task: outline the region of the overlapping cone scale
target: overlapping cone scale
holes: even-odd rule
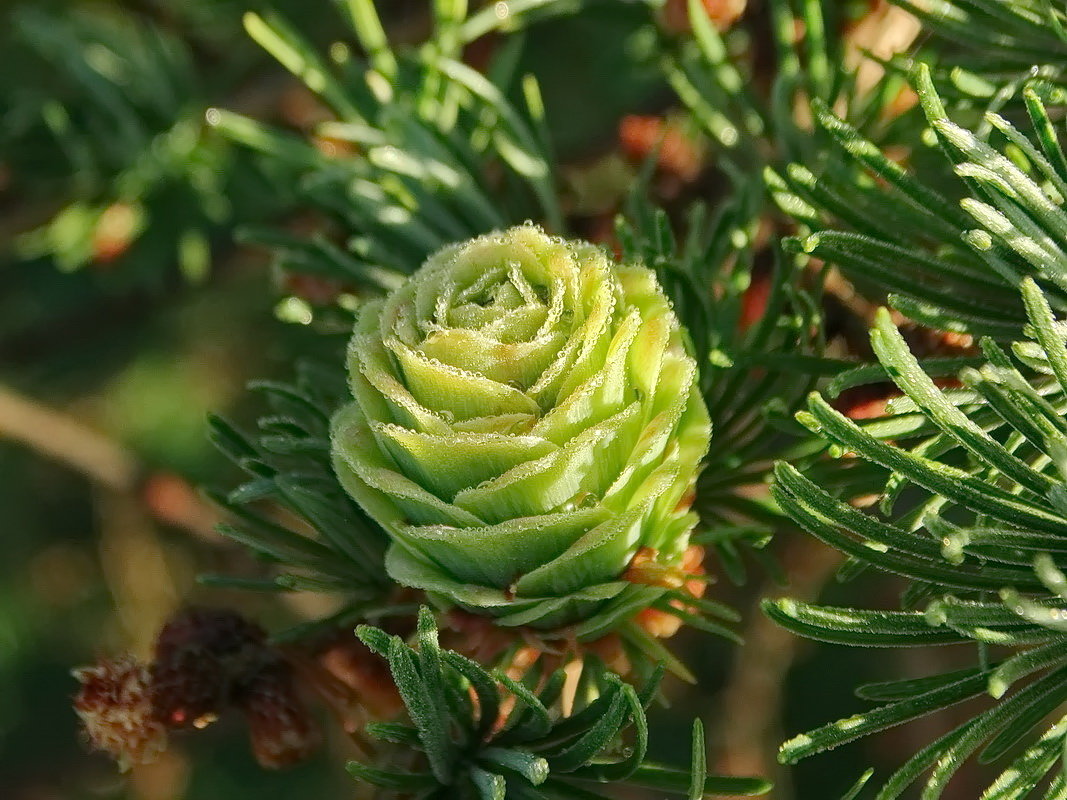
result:
[[[495,616],[499,624],[555,628],[623,609],[636,586],[621,579],[638,548],[654,549],[667,564],[680,562],[696,519],[687,500],[710,437],[710,422],[697,388],[697,365],[685,349],[683,333],[652,271],[638,265],[617,265],[596,246],[553,238],[528,224],[447,247],[429,259],[403,286],[362,308],[346,355],[353,401],[335,415],[332,434],[335,469],[346,490],[392,537],[386,568],[398,583],[425,590],[440,602]]]

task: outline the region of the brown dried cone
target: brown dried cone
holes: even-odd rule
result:
[[[208,726],[227,708],[239,708],[249,721],[252,750],[262,767],[283,768],[305,759],[321,741],[313,720],[299,696],[293,669],[282,653],[268,642],[263,629],[230,610],[191,607],[174,615],[162,629],[156,642],[154,663],[148,666],[128,657],[77,670],[74,675],[83,685],[74,703],[92,745],[115,756],[123,770],[136,763],[145,763],[166,748],[166,730]]]
[[[156,716],[171,728],[203,727],[219,715],[242,685],[252,682],[261,670],[279,660],[281,656],[267,644],[265,630],[229,610],[193,607],[179,612],[167,622],[157,640],[152,668],[152,699]]]
[[[74,707],[83,724],[89,742],[95,749],[106,752],[116,759],[121,770],[125,771],[133,765],[152,762],[167,747],[167,735],[165,727],[154,715],[151,694],[151,675],[148,667],[128,655],[117,659],[104,661],[93,667],[80,668],[74,671],[74,676],[82,685],[74,701]]]
[[[320,738],[311,717],[298,694],[292,668],[279,650],[268,643],[265,630],[229,609],[193,608],[177,613],[163,628],[156,643],[152,695],[156,716],[171,727],[206,727],[228,706],[240,707],[249,722],[252,750],[260,764],[267,768],[287,767],[305,759],[318,745]]]

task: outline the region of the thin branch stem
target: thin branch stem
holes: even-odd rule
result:
[[[71,467],[96,483],[120,492],[130,492],[136,489],[141,471],[138,462],[131,452],[105,435],[64,413],[47,407],[6,387],[0,386],[0,436],[20,442],[35,451]]]
[[[206,541],[219,541],[214,529],[218,519],[217,512],[183,481],[172,476],[149,474],[133,452],[111,438],[62,411],[47,406],[0,384],[0,438],[15,441],[80,473],[94,483],[111,491],[131,496],[155,518],[185,530]]]
[[[728,721],[728,734],[721,739],[717,767],[729,774],[762,774],[773,778],[780,794],[775,795],[785,800],[788,781],[775,759],[776,746],[781,739],[780,724],[785,678],[805,642],[774,623],[760,611],[758,599],[743,635],[745,646],[738,649],[730,676],[721,698],[722,718]],[[841,554],[808,537],[792,537],[782,556],[790,597],[813,601],[843,561]],[[768,582],[756,596],[760,598],[773,594],[776,586]]]

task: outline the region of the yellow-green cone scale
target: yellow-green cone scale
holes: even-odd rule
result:
[[[680,561],[696,518],[686,503],[710,437],[710,421],[697,389],[697,364],[686,351],[680,327],[652,272],[639,265],[617,265],[595,245],[552,238],[529,224],[445,248],[384,299],[361,308],[346,357],[354,400],[335,415],[332,434],[335,469],[346,490],[392,537],[386,566],[392,579],[469,610],[496,616],[500,623],[550,628],[589,619],[621,599],[632,585],[620,579],[638,548],[655,548],[664,564]]]

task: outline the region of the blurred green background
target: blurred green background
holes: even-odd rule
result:
[[[87,752],[69,702],[76,687],[69,669],[108,653],[145,651],[161,621],[183,600],[234,604],[269,625],[317,611],[313,597],[285,601],[207,591],[194,583],[201,570],[256,573],[244,554],[212,532],[213,519],[194,487],[231,478],[228,467],[206,440],[204,419],[209,409],[248,422],[258,409],[242,386],[253,377],[288,377],[295,358],[329,349],[330,337],[285,319],[301,314],[282,298],[315,287],[293,287],[271,272],[268,253],[240,247],[233,233],[243,223],[275,223],[299,232],[306,223],[285,170],[240,151],[204,129],[204,112],[211,106],[231,108],[299,130],[318,112],[304,90],[244,35],[241,14],[264,5],[253,0],[4,1],[0,10],[0,507],[0,799],[133,798],[152,800],[354,796],[340,739],[310,763],[283,773],[265,773],[253,763],[239,721],[224,721],[201,734],[178,739],[162,761],[123,777],[106,758]],[[889,656],[795,642],[753,612],[759,594],[776,590],[755,577],[748,587],[712,590],[746,610],[750,647],[743,651],[687,633],[682,650],[702,681],[699,690],[672,689],[679,713],[656,711],[658,755],[670,761],[686,750],[691,712],[699,711],[710,731],[714,767],[743,774],[774,769],[773,752],[780,737],[861,708],[849,686],[922,668],[926,655]],[[641,58],[643,43],[634,6],[617,4],[539,26],[528,38],[524,67],[541,77],[557,147],[579,169],[599,165],[617,146],[621,116],[664,111],[671,94]],[[891,764],[931,735],[916,730],[855,745],[779,774],[774,798],[812,800],[838,797],[869,764]],[[837,558],[797,534],[777,544],[787,570],[807,594],[818,593],[829,578]],[[334,6],[326,0],[280,0],[273,5],[323,47],[341,30]],[[425,34],[426,1],[391,0],[380,5],[397,37],[412,39]],[[848,587],[832,586],[823,596],[845,604],[857,591],[893,602],[891,581],[868,577]],[[963,778],[955,796],[973,799]]]

